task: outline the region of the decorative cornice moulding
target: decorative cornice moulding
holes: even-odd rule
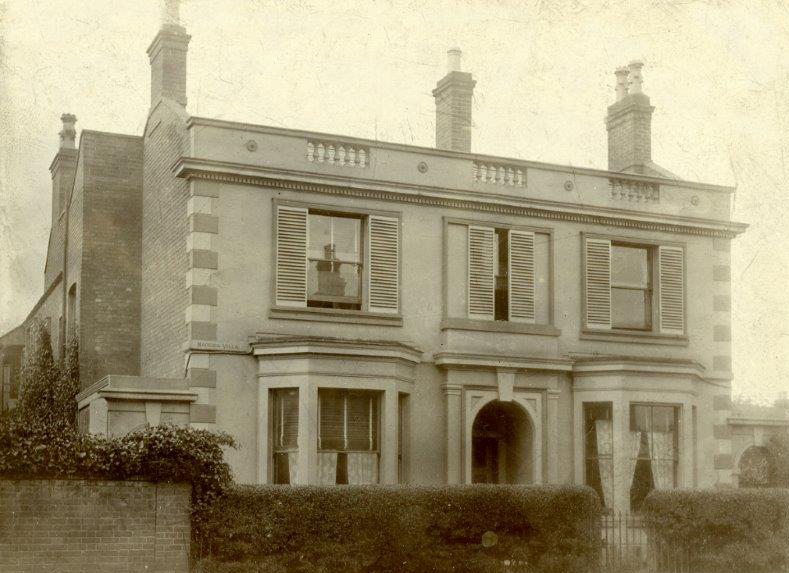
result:
[[[496,195],[482,197],[472,192],[372,181],[345,181],[341,178],[332,179],[330,183],[305,181],[306,178],[316,178],[315,174],[275,169],[196,158],[182,157],[172,166],[176,175],[184,178],[343,196],[478,211],[624,228],[633,228],[661,232],[732,239],[748,227],[741,223],[673,216],[664,216],[659,220],[647,213],[618,212],[610,209]]]

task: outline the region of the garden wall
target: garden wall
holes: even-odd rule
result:
[[[189,566],[190,527],[190,486],[185,484],[153,483],[141,481],[65,480],[50,479],[0,479],[0,572],[9,573],[40,571],[97,573],[137,571],[187,573]]]

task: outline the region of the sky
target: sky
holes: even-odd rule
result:
[[[615,68],[635,59],[644,60],[644,89],[656,107],[652,127],[653,160],[684,179],[736,186],[732,219],[750,224],[749,230],[734,241],[732,253],[734,392],[765,401],[789,386],[789,189],[786,184],[789,126],[789,7],[781,0],[673,0],[460,0],[362,1],[183,0],[180,18],[192,36],[188,59],[188,111],[195,115],[340,134],[433,147],[435,110],[431,90],[446,71],[446,49],[457,46],[463,50],[463,68],[477,79],[473,105],[472,151],[585,167],[606,168],[605,110],[614,100]],[[0,0],[0,333],[18,325],[43,292],[44,261],[51,216],[51,184],[48,167],[57,150],[61,113],[70,112],[78,116],[77,128],[141,134],[149,104],[149,66],[146,50],[159,27],[161,10],[158,0]]]

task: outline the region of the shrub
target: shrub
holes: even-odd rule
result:
[[[35,343],[33,349],[27,356],[21,372],[21,391],[20,402],[12,415],[28,424],[36,426],[42,425],[64,429],[76,429],[77,419],[77,409],[76,396],[79,391],[79,354],[77,337],[72,337],[66,346],[61,361],[55,361],[51,346],[50,333],[42,322],[33,324]]]
[[[722,573],[747,571],[753,573],[778,571],[789,564],[789,490],[769,489],[716,490],[656,490],[649,494],[644,505],[646,521],[651,536],[660,547],[668,547],[675,555],[686,555],[690,561],[689,566]]]
[[[306,573],[335,571],[462,572],[474,573],[509,571],[586,572],[597,559],[599,544],[599,501],[591,489],[582,487],[474,486],[433,487],[337,486],[328,487],[236,486],[212,511],[202,539],[198,540],[202,555],[211,557],[202,564],[209,571],[302,571]]]
[[[773,465],[771,479],[774,486],[778,487],[789,488],[789,430],[785,430],[774,434],[768,442],[767,447],[770,454]]]
[[[114,479],[145,479],[151,481],[187,482],[192,484],[192,530],[199,535],[209,509],[223,494],[232,481],[230,469],[223,457],[223,446],[235,446],[234,440],[228,435],[170,425],[150,427],[116,438],[85,434],[40,422],[32,423],[20,418],[11,417],[0,421],[0,476],[13,478],[34,477],[68,477]]]

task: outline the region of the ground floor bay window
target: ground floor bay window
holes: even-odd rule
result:
[[[612,408],[612,402],[584,403],[584,439],[585,461],[585,483],[597,492],[602,504],[607,508],[612,508],[614,501],[613,431]]]
[[[372,392],[333,390],[326,389],[318,392],[318,414],[319,418],[318,447],[318,481],[320,485],[343,484],[374,484],[379,482],[379,393]]]
[[[630,431],[626,444],[629,449],[629,464],[632,469],[632,483],[630,489],[630,499],[631,509],[638,510],[649,492],[653,489],[669,489],[677,486],[678,472],[678,430],[679,408],[671,405],[630,404]]]
[[[279,389],[272,391],[273,405],[272,409],[273,467],[273,484],[287,484],[298,483],[298,428],[299,396],[298,389]]]

